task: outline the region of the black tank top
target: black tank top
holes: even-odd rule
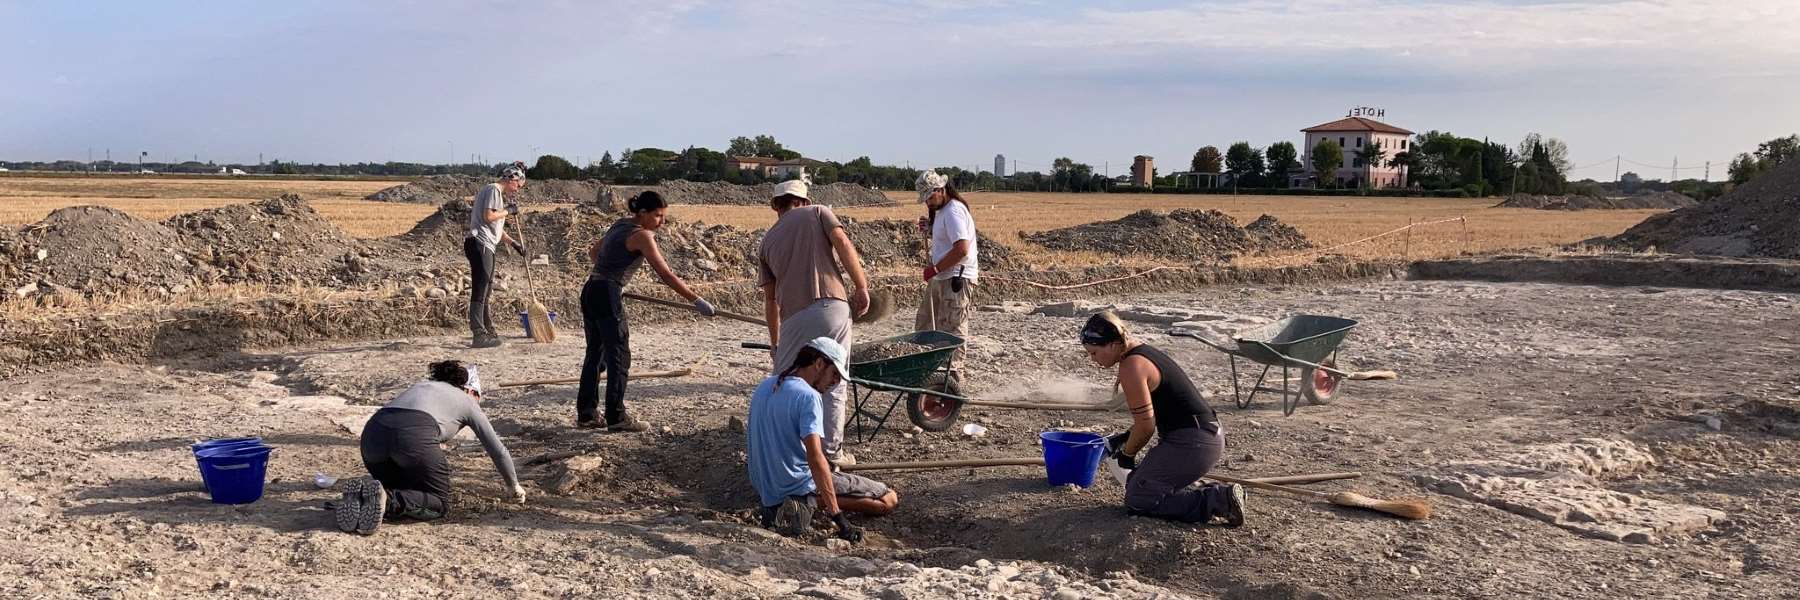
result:
[[[590,280],[598,279],[623,284],[629,280],[642,262],[641,254],[629,250],[626,244],[629,238],[642,228],[632,219],[621,219],[611,226],[600,242],[600,248],[590,276]]]
[[[1160,372],[1159,386],[1151,390],[1151,402],[1156,426],[1159,434],[1190,427],[1200,427],[1215,431],[1217,419],[1215,413],[1206,403],[1197,389],[1185,373],[1167,354],[1147,344],[1141,344],[1126,352],[1125,356],[1141,356],[1150,361]]]

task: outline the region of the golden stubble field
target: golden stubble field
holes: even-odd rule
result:
[[[1461,253],[1542,248],[1620,232],[1659,210],[1598,210],[1573,212],[1491,208],[1494,199],[1361,198],[1113,194],[969,193],[968,198],[983,234],[1008,244],[1023,245],[1017,234],[1121,217],[1139,209],[1211,208],[1221,210],[1245,224],[1266,213],[1298,228],[1321,247],[1347,243],[1419,222],[1466,217],[1466,223],[1454,222],[1413,228],[1410,236],[1395,235],[1338,249],[1338,253],[1361,257],[1439,257]],[[143,218],[159,220],[183,212],[295,193],[307,199],[319,212],[356,237],[379,237],[402,233],[436,209],[430,205],[362,201],[370,193],[397,183],[389,181],[264,180],[239,178],[4,177],[0,179],[0,223],[16,226],[34,222],[57,208],[88,204],[109,206]],[[673,206],[670,214],[678,219],[753,228],[768,227],[774,214],[763,206]],[[841,215],[862,219],[915,219],[924,212],[912,193],[893,193],[894,206],[841,209]],[[1077,253],[1056,253],[1051,262],[1148,264],[1152,261]]]

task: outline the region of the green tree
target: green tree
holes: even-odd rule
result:
[[[733,137],[729,142],[726,154],[733,156],[755,156],[756,148],[754,141],[751,138],[743,136]]]
[[[753,143],[755,156],[771,157],[780,158],[779,153],[786,149],[770,135],[764,134],[753,137]]]
[[[1360,148],[1353,152],[1353,156],[1358,162],[1363,171],[1360,178],[1365,189],[1372,187],[1370,175],[1373,169],[1378,168],[1385,158],[1385,149],[1372,142],[1366,143]]]
[[[1302,168],[1298,160],[1297,149],[1293,143],[1286,141],[1272,143],[1265,151],[1268,183],[1276,187],[1288,187],[1293,174],[1300,172]]]
[[[1518,154],[1522,156],[1530,156],[1532,147],[1541,145],[1548,157],[1549,166],[1553,168],[1559,173],[1567,174],[1574,166],[1569,160],[1567,145],[1559,139],[1546,137],[1534,132],[1527,134],[1518,147]]]
[[[1222,173],[1222,162],[1223,158],[1219,150],[1213,146],[1206,146],[1197,150],[1191,162],[1191,171],[1199,173]]]
[[[1343,152],[1342,147],[1335,141],[1328,139],[1324,139],[1310,151],[1310,161],[1316,180],[1316,185],[1321,188],[1335,186],[1335,174],[1338,168],[1342,166]]]
[[[1800,135],[1789,135],[1791,136],[1777,138],[1761,143],[1755,153],[1756,158],[1760,163],[1761,170],[1770,170],[1788,160],[1800,156]]]
[[[1729,179],[1733,184],[1742,184],[1752,179],[1762,172],[1761,163],[1749,153],[1741,153],[1732,160],[1728,167]]]
[[[1643,182],[1642,177],[1634,172],[1626,172],[1618,178],[1619,191],[1624,194],[1632,194],[1636,193]]]
[[[1254,187],[1261,184],[1263,169],[1262,152],[1246,142],[1241,141],[1231,145],[1227,150],[1224,159],[1226,171],[1232,175],[1234,191],[1241,183]]]

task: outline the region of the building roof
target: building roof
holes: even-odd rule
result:
[[[773,163],[777,166],[805,166],[810,167],[825,164],[821,161],[807,158],[796,158]]]
[[[728,162],[733,162],[743,164],[772,165],[780,162],[779,160],[771,157],[741,156],[732,156],[728,158]]]
[[[1414,132],[1363,117],[1348,117],[1338,120],[1308,128],[1302,130],[1302,132],[1372,132],[1410,135]]]

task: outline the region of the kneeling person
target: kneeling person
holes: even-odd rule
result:
[[[431,520],[446,516],[451,488],[451,466],[440,446],[466,427],[472,428],[517,503],[525,501],[525,492],[517,478],[512,458],[477,402],[482,395],[477,370],[452,360],[431,364],[430,380],[416,383],[372,416],[362,432],[360,443],[362,459],[371,477],[347,481],[342,501],[334,506],[336,522],[342,531],[370,535],[385,519],[404,518]]]
[[[814,338],[798,351],[792,364],[764,381],[754,390],[749,409],[747,462],[750,478],[760,497],[762,523],[767,527],[776,527],[786,535],[798,535],[810,528],[814,503],[832,519],[841,538],[857,542],[862,534],[850,525],[845,513],[851,512],[876,516],[890,514],[897,505],[897,494],[882,483],[857,475],[831,471],[822,446],[823,424],[820,395],[847,378],[845,348],[829,337]]]

